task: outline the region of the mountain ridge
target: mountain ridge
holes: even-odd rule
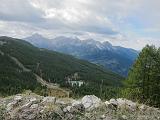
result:
[[[104,67],[113,71],[124,76],[126,76],[135,59],[137,58],[139,52],[135,50],[130,48],[126,48],[119,46],[114,46],[110,43],[108,41],[102,42],[102,43],[93,39],[80,40],[79,38],[73,38],[62,36],[57,37],[53,39],[48,39],[38,34],[34,34],[32,38],[32,36],[25,38],[24,39],[29,42],[38,47],[43,48],[44,48],[72,55],[78,58],[90,61],[90,62],[98,64],[104,66]],[[99,58],[96,57],[99,56]],[[112,60],[113,62],[113,63],[111,62]]]

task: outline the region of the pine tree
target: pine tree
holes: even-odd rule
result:
[[[124,83],[126,87],[124,91],[123,89],[123,94],[126,93],[125,95],[130,99],[139,100],[142,102],[146,102],[153,105],[160,105],[160,92],[159,94],[160,88],[160,47],[158,50],[153,46],[146,45],[141,52],[138,57],[129,73],[128,77]]]

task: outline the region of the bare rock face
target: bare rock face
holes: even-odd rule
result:
[[[99,107],[100,106],[102,102],[100,98],[99,98],[94,95],[87,95],[83,97],[81,101],[87,111],[89,111]]]

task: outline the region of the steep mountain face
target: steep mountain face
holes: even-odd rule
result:
[[[60,85],[64,85],[66,82],[68,77],[76,74],[78,76],[76,80],[84,81],[86,83],[100,84],[102,79],[104,81],[104,85],[111,86],[116,86],[121,84],[122,77],[108,70],[106,70],[101,67],[83,60],[80,60],[68,55],[63,54],[44,49],[42,49],[38,48],[23,40],[6,37],[0,37],[0,91],[0,95],[2,95],[6,93],[10,95],[14,93],[18,93],[23,91],[23,89],[30,89],[32,90],[41,89],[41,85],[37,81],[37,78],[42,77],[38,80],[41,81],[41,78],[42,79],[46,80],[45,84],[48,85],[46,82],[50,82],[59,84]]]
[[[98,64],[104,66],[104,67],[122,75],[125,76],[127,75],[128,71],[136,58],[137,58],[138,54],[138,51],[132,49],[120,47],[121,46],[113,46],[108,42],[107,41],[102,43],[98,41],[92,40],[94,39],[81,40],[77,38],[71,38],[62,36],[54,38],[55,39],[49,39],[45,38],[38,34],[33,34],[35,35],[26,38],[24,39],[35,45],[38,47],[45,48],[68,54],[73,55],[79,58],[90,61],[90,62]]]

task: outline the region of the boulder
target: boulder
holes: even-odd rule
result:
[[[102,102],[100,101],[102,100],[94,95],[87,95],[83,97],[81,101],[85,109],[85,110],[89,111],[94,109],[100,106]]]

